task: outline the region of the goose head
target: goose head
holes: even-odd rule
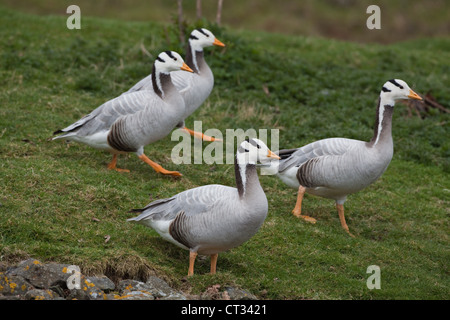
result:
[[[190,36],[189,38],[189,42],[191,46],[194,50],[199,51],[203,50],[203,48],[215,45],[218,46],[224,47],[225,45],[214,36],[212,32],[204,28],[199,28],[192,31]]]
[[[420,96],[411,89],[405,81],[398,79],[392,79],[383,84],[382,90],[380,94],[380,98],[386,103],[383,104],[388,104],[393,106],[397,100],[411,99],[422,100]]]
[[[257,164],[257,162],[266,162],[272,159],[280,159],[280,157],[278,156],[269,149],[264,142],[260,140],[255,138],[251,138],[246,140],[241,143],[238,149],[237,154],[237,162],[240,164]]]
[[[160,53],[156,59],[154,65],[156,71],[159,72],[168,74],[172,71],[182,70],[190,72],[194,71],[186,64],[181,56],[177,52],[171,51],[165,51]]]

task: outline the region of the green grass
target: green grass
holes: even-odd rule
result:
[[[296,193],[274,177],[264,176],[260,179],[269,201],[268,218],[256,236],[240,247],[219,255],[218,274],[209,276],[209,259],[197,259],[195,276],[185,280],[189,253],[164,241],[153,230],[124,222],[133,215],[129,210],[142,207],[152,200],[171,196],[186,189],[210,183],[234,185],[232,165],[173,165],[169,154],[176,143],[167,138],[146,148],[147,155],[170,170],[178,170],[185,175],[180,179],[158,175],[134,155],[120,156],[118,165],[132,170],[128,175],[107,171],[109,155],[83,145],[49,141],[53,131],[72,123],[105,101],[118,95],[150,72],[152,61],[140,50],[141,42],[154,57],[162,50],[175,49],[181,53],[171,26],[153,23],[127,22],[84,17],[81,30],[66,30],[65,17],[28,15],[0,7],[0,99],[0,257],[3,262],[14,262],[27,257],[80,265],[85,273],[104,273],[114,278],[129,277],[142,279],[151,273],[157,273],[177,288],[196,294],[215,284],[241,286],[261,298],[276,299],[448,299],[449,293],[449,139],[448,116],[433,110],[425,119],[410,118],[403,103],[396,106],[393,128],[395,149],[394,159],[382,178],[365,190],[349,197],[346,205],[347,221],[356,238],[351,238],[342,230],[332,201],[309,196],[304,199],[304,211],[319,220],[314,226],[298,220],[290,213],[295,203]],[[194,120],[203,120],[203,128],[280,129],[280,145],[287,148],[296,147],[321,138],[339,136],[367,140],[371,139],[377,95],[383,83],[390,78],[402,78],[418,93],[431,92],[442,105],[450,107],[449,76],[450,40],[445,38],[423,39],[385,46],[359,44],[307,37],[297,37],[208,26],[228,47],[207,49],[207,59],[215,75],[216,85],[209,99],[187,122],[191,128]],[[368,290],[366,268],[377,264],[381,269],[381,290]]]
[[[427,36],[448,35],[450,25],[448,17],[450,13],[450,3],[445,0],[424,1],[420,0],[397,1],[385,0],[317,0],[311,1],[285,0],[277,2],[270,0],[242,0],[223,3],[222,24],[236,29],[259,30],[295,35],[321,36],[354,41],[392,43]],[[83,16],[92,16],[135,21],[153,21],[168,23],[176,19],[177,1],[157,0],[133,0],[121,1],[99,0],[95,1],[85,0],[77,0],[76,4],[80,7]],[[74,2],[70,0],[2,0],[1,2],[9,7],[35,14],[54,14],[65,15],[66,8]],[[366,26],[366,21],[370,15],[366,13],[368,6],[374,4],[379,5],[381,13],[381,30],[369,30]],[[202,1],[202,18],[216,21],[217,1]],[[185,20],[192,21],[196,20],[196,1],[183,1],[183,14]]]

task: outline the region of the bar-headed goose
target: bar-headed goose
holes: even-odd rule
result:
[[[113,153],[113,159],[107,168],[119,171],[128,171],[128,170],[116,168],[117,155],[121,153],[134,152],[142,160],[148,164],[157,172],[170,175],[181,176],[179,172],[166,170],[148,158],[144,153],[144,147],[167,136],[182,118],[185,110],[184,100],[175,88],[171,81],[170,71],[181,70],[192,72],[178,53],[170,51],[166,51],[159,54],[154,63],[151,78],[153,85],[152,90],[140,91],[120,96],[105,103],[97,108],[89,114],[67,127],[57,131],[53,134],[63,133],[52,139],[64,139],[83,143],[95,148],[105,150]]]
[[[301,215],[301,207],[303,196],[305,192],[315,195],[336,200],[337,209],[342,227],[351,235],[345,220],[343,205],[348,195],[361,190],[376,181],[386,170],[393,156],[393,141],[391,133],[393,111],[395,102],[402,99],[421,99],[403,80],[394,79],[386,82],[383,86],[379,97],[373,138],[368,142],[343,138],[332,138],[316,141],[297,149],[281,150],[277,153],[281,158],[278,164],[273,164],[272,168],[279,178],[289,186],[298,189],[298,195],[296,205],[292,212],[296,216],[314,223],[316,220],[310,217]]]
[[[195,72],[187,73],[176,71],[171,73],[173,83],[184,99],[186,108],[182,121],[177,126],[181,128],[196,137],[208,141],[214,141],[214,138],[204,135],[200,132],[196,132],[185,127],[184,120],[199,108],[210,94],[214,85],[214,76],[204,57],[203,48],[215,45],[223,47],[225,45],[215,37],[211,31],[203,28],[192,30],[187,44],[185,60],[187,65]],[[140,81],[127,91],[126,93],[142,90],[148,90],[152,88],[152,83],[150,75]]]
[[[277,155],[271,152],[263,142],[257,139],[251,139],[240,144],[235,159],[235,173],[237,188],[220,185],[207,185],[187,190],[170,198],[157,200],[149,204],[144,209],[132,210],[136,212],[142,212],[139,216],[127,220],[152,228],[165,239],[182,248],[190,250],[190,259],[188,275],[193,275],[195,258],[198,254],[211,255],[211,273],[215,273],[218,253],[238,246],[251,238],[258,230],[267,216],[268,208],[267,199],[259,181],[256,169],[257,161],[264,162],[272,158],[279,159]]]

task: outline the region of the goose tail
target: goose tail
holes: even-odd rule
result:
[[[154,218],[159,217],[164,214],[164,205],[168,203],[169,203],[175,199],[175,197],[171,197],[173,198],[168,198],[156,200],[149,204],[145,207],[140,209],[132,209],[128,212],[131,213],[138,213],[139,215],[135,217],[127,219],[126,221],[131,222],[135,222],[139,223],[139,222],[148,218]]]
[[[294,152],[298,150],[299,149],[293,148],[295,149],[283,149],[275,153],[279,156],[280,156],[281,160],[284,160],[290,158]]]
[[[282,158],[279,160],[272,160],[271,162],[257,165],[261,170],[261,175],[278,175],[280,172],[280,165],[284,163],[287,159],[289,159],[292,155],[298,149],[283,149],[281,150],[273,152]]]

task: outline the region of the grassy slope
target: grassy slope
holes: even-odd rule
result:
[[[449,35],[450,23],[448,18],[450,11],[450,3],[446,0],[423,1],[419,0],[398,1],[384,0],[358,0],[310,0],[306,1],[286,0],[275,3],[271,0],[241,0],[223,4],[222,23],[230,27],[281,33],[294,35],[323,36],[355,41],[392,43],[401,40],[417,38],[418,36],[441,35]],[[95,1],[85,0],[77,0],[76,4],[80,7],[83,15],[137,21],[155,21],[167,23],[173,19],[177,10],[177,2],[164,0],[132,0],[122,1],[100,0]],[[74,2],[70,0],[1,0],[5,5],[34,14],[65,14],[65,9]],[[380,6],[382,30],[374,31],[366,28],[366,21],[369,16],[366,12],[368,6],[375,4]],[[202,1],[202,17],[216,21],[217,1]],[[183,1],[183,13],[185,18],[192,21],[196,19],[196,1]]]
[[[106,100],[116,96],[149,72],[152,61],[140,51],[141,41],[152,55],[167,49],[179,49],[175,42],[166,44],[163,25],[83,18],[82,31],[66,30],[64,17],[35,17],[0,8],[1,21],[0,36],[0,99],[0,254],[2,261],[14,261],[31,256],[46,260],[80,264],[86,273],[103,273],[118,277],[143,277],[150,272],[156,272],[181,289],[198,293],[214,283],[243,286],[262,298],[281,299],[432,299],[447,299],[449,292],[448,263],[449,152],[448,117],[435,112],[424,120],[408,118],[406,108],[399,104],[394,115],[395,158],[382,178],[366,190],[350,197],[346,205],[348,223],[356,238],[349,238],[341,229],[332,201],[306,196],[304,210],[319,220],[315,226],[299,221],[289,214],[295,203],[295,192],[273,177],[260,177],[269,201],[269,216],[259,233],[245,245],[220,255],[217,276],[208,275],[209,259],[198,259],[195,277],[181,282],[187,271],[188,254],[164,241],[152,230],[125,223],[129,209],[144,206],[151,200],[170,196],[188,188],[211,183],[234,185],[232,165],[174,165],[170,163],[170,151],[176,143],[168,138],[146,148],[147,154],[170,170],[177,169],[185,175],[181,180],[157,175],[133,155],[119,157],[119,165],[131,170],[130,175],[111,172],[105,168],[111,156],[78,144],[66,145],[48,140],[54,130],[73,122]],[[371,136],[377,95],[383,82],[393,77],[404,79],[418,92],[425,93],[430,90],[440,103],[450,106],[449,78],[450,42],[447,38],[420,40],[388,46],[363,45],[313,38],[217,29],[210,27],[227,46],[225,50],[209,49],[207,58],[215,74],[216,85],[208,101],[187,121],[191,127],[194,119],[203,120],[203,128],[280,128],[282,147],[296,147],[319,138],[338,136],[368,140]],[[382,290],[370,290],[366,288],[367,267],[374,264],[381,267]],[[270,95],[264,94],[263,85],[268,87]]]

